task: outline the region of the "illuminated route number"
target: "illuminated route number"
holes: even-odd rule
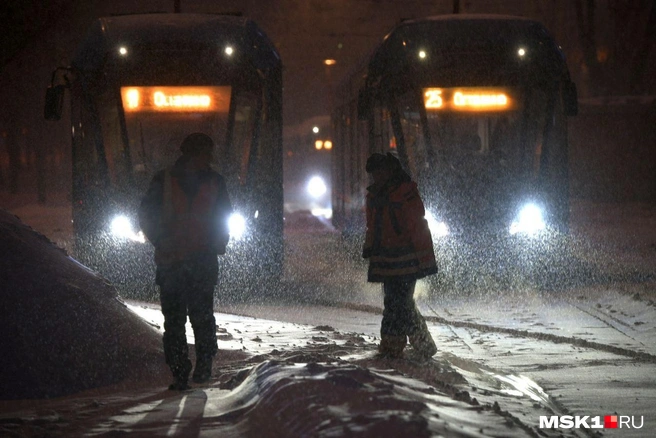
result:
[[[443,107],[444,103],[442,96],[442,89],[430,89],[425,92],[425,107],[428,109],[437,109]]]

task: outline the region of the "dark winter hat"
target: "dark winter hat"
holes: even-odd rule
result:
[[[385,155],[378,153],[374,153],[367,159],[366,166],[366,173],[370,173],[388,166],[387,159]]]
[[[196,156],[202,153],[207,152],[211,152],[214,148],[214,143],[212,139],[207,135],[203,133],[197,132],[189,135],[184,139],[181,145],[180,149],[183,155],[188,156]]]
[[[402,166],[400,161],[398,157],[392,153],[388,152],[385,157],[386,159],[388,168],[394,173],[401,171],[402,171]]]

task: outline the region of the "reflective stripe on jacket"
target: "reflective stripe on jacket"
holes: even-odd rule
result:
[[[374,186],[369,188],[366,207],[367,227],[363,251],[363,255],[369,258],[368,282],[382,282],[390,278],[399,278],[418,279],[438,272],[433,247],[432,237],[426,220],[424,207],[415,182],[403,182],[396,186],[385,189],[378,193],[374,193]]]

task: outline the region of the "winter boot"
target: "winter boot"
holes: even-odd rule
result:
[[[169,385],[168,389],[174,391],[182,391],[190,389],[190,387],[188,384],[187,377],[175,377],[175,378],[174,382]]]
[[[412,346],[414,351],[421,357],[425,359],[429,359],[437,353],[437,348],[435,343],[433,339],[427,329],[415,335],[409,336],[409,341]]]
[[[169,390],[175,390],[180,391],[190,389],[190,387],[188,384],[188,379],[191,369],[191,362],[186,356],[177,361],[175,365],[170,366],[171,371],[173,375],[174,379],[173,383],[169,386]]]
[[[406,345],[407,341],[406,336],[381,335],[381,341],[379,347],[379,356],[387,358],[403,358],[403,351]]]
[[[193,372],[192,378],[193,382],[198,383],[204,383],[210,380],[212,368],[212,356],[206,357],[204,356],[197,358],[195,368]]]

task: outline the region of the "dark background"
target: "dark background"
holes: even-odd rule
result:
[[[240,13],[253,19],[265,30],[280,52],[284,66],[285,159],[297,168],[304,163],[327,163],[325,152],[314,152],[312,126],[320,126],[322,138],[330,138],[329,117],[333,91],[337,83],[401,20],[448,13],[498,13],[530,17],[544,23],[563,48],[581,99],[581,115],[570,120],[572,193],[575,197],[614,201],[656,201],[656,123],[654,97],[656,93],[656,0],[254,0],[194,1],[180,0],[181,12]],[[71,54],[89,26],[97,17],[120,13],[173,12],[175,0],[113,1],[52,0],[48,1],[5,0],[0,7],[0,80],[0,192],[5,205],[9,195],[26,194],[44,201],[68,197],[70,183],[70,132],[66,122],[55,123],[43,121],[43,96],[54,67],[68,64]],[[322,62],[328,58],[336,59],[336,65],[327,66]],[[286,184],[294,178],[287,165]]]

